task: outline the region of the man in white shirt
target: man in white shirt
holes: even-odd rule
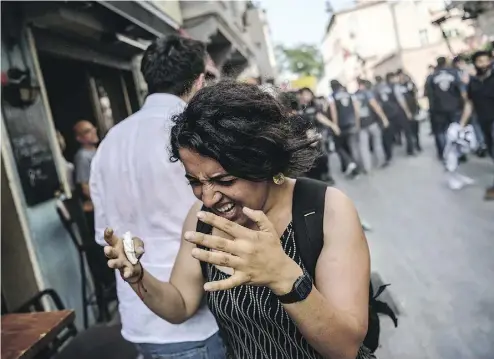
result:
[[[190,98],[203,86],[204,80],[206,48],[201,42],[172,35],[152,43],[145,52],[141,64],[141,71],[148,86],[149,94],[141,110],[113,127],[102,142],[92,163],[90,188],[95,210],[96,242],[105,245],[103,235],[105,227],[112,227],[116,234],[122,236],[127,230],[146,241],[146,254],[141,260],[146,269],[160,280],[168,281],[180,246],[182,225],[190,208],[196,200],[187,184],[182,164],[169,162],[170,131],[172,124],[172,116],[182,110]],[[116,271],[120,315],[122,323],[122,334],[125,339],[136,344],[141,353],[147,358],[159,359],[204,358],[221,359],[225,356],[216,321],[206,306],[202,307],[193,318],[180,325],[174,325],[163,320],[149,310]]]

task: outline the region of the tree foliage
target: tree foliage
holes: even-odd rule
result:
[[[304,44],[290,48],[279,45],[276,48],[278,58],[278,62],[281,66],[281,71],[288,71],[300,75],[320,77],[323,75],[323,65],[322,56],[317,46],[308,44]]]

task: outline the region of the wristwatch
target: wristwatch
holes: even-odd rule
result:
[[[304,274],[299,277],[295,282],[292,289],[289,293],[279,296],[277,296],[280,302],[284,304],[296,303],[302,301],[307,298],[312,290],[313,285],[311,276],[306,272],[304,270]]]

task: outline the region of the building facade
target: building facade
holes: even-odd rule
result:
[[[352,8],[333,14],[328,26],[321,48],[323,54],[325,69],[325,77],[319,82],[318,91],[325,94],[329,93],[328,80],[338,79],[352,90],[356,90],[356,80],[359,76],[372,79],[376,75],[383,75],[387,72],[401,68],[410,74],[417,84],[421,84],[425,79],[428,65],[433,64],[438,56],[451,56],[470,49],[467,39],[476,34],[472,24],[463,21],[458,17],[453,17],[442,23],[442,28],[432,23],[444,9],[444,4],[437,2],[419,1],[362,1]],[[449,39],[445,41],[442,29]]]

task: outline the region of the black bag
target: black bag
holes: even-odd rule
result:
[[[322,182],[306,178],[298,178],[294,189],[292,213],[296,244],[303,262],[306,269],[315,281],[315,269],[318,258],[323,246],[323,227],[325,200],[325,195],[327,188],[327,184]],[[396,328],[398,324],[397,316],[387,303],[377,300],[379,296],[386,288],[389,284],[380,286],[375,294],[372,283],[370,281],[369,298],[369,308],[368,331],[363,343],[371,352],[375,352],[379,345],[380,324],[378,313],[387,314],[393,321]]]

